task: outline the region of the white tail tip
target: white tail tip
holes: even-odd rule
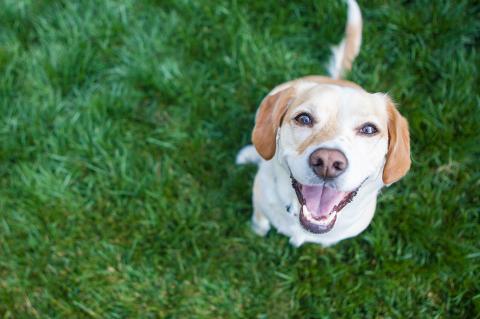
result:
[[[260,155],[258,153],[253,145],[248,145],[244,147],[238,152],[236,159],[236,164],[239,165],[251,163],[255,164],[259,164],[260,163],[262,159]]]

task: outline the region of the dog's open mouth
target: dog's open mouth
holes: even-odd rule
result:
[[[304,229],[312,233],[319,234],[328,232],[332,229],[336,221],[338,212],[339,212],[352,201],[357,192],[360,187],[353,191],[347,192],[338,191],[325,185],[317,185],[313,186],[307,185],[303,185],[298,182],[292,177],[292,185],[295,191],[301,207],[299,217],[300,223]]]

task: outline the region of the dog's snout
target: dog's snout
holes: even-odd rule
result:
[[[319,148],[312,153],[309,158],[309,163],[316,175],[323,178],[334,178],[340,175],[347,169],[348,165],[348,161],[344,154],[340,151],[336,149]]]

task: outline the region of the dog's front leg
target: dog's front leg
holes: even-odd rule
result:
[[[252,222],[251,226],[253,231],[258,235],[262,237],[266,235],[270,229],[271,228],[269,220],[264,215],[258,208],[254,208],[254,211],[252,215]]]

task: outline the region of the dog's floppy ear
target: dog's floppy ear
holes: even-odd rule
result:
[[[384,184],[389,185],[397,181],[407,174],[411,164],[410,153],[410,140],[407,120],[400,114],[391,100],[387,97],[388,129],[388,151],[386,157],[386,161],[383,172],[383,180]]]
[[[274,155],[276,151],[276,134],[277,130],[281,125],[281,123],[293,96],[293,88],[287,88],[276,93],[266,96],[261,103],[256,115],[255,126],[252,133],[252,141],[259,154],[266,160],[270,160]]]

